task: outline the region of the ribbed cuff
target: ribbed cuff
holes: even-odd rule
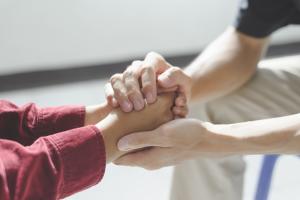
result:
[[[105,153],[105,148],[103,138],[98,129],[94,126],[87,126],[52,135],[48,137],[51,143],[53,143],[57,148],[58,153],[60,160],[63,172],[62,173],[63,178],[62,185],[60,193],[60,198],[68,196],[96,184],[103,178],[105,171],[106,162]]]
[[[85,107],[83,106],[62,106],[58,107],[55,107],[43,108],[38,111],[38,118],[37,123],[35,128],[36,132],[36,133],[39,137],[56,133],[76,128],[84,126],[85,111]]]

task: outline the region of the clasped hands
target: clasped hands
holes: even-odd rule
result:
[[[106,115],[101,112],[104,119],[97,123],[97,127],[101,130],[105,143],[107,160],[113,162],[118,165],[137,166],[150,170],[157,169],[162,167],[176,164],[184,160],[194,158],[201,142],[206,136],[206,123],[193,119],[184,119],[188,112],[187,105],[191,91],[192,80],[184,71],[177,67],[171,66],[160,54],[150,52],[143,61],[135,61],[127,68],[123,74],[114,74],[105,88],[107,104],[102,105],[102,110],[106,110]]]
[[[113,162],[118,165],[137,166],[151,170],[176,164],[184,160],[193,158],[205,132],[205,128],[201,121],[192,119],[183,119],[188,113],[187,101],[189,101],[191,92],[192,80],[183,70],[170,64],[159,54],[152,52],[147,54],[143,61],[135,61],[121,74],[116,74],[111,77],[110,81],[106,84],[105,91],[108,104],[116,108],[118,107],[125,112],[130,113],[139,112],[146,105],[153,105],[157,104],[156,99],[168,92],[172,92],[176,95],[174,101],[163,109],[171,109],[173,118],[160,123],[160,126],[152,126],[152,130],[148,130],[141,128],[139,132],[132,133],[121,138],[118,142],[118,149],[124,154]],[[155,116],[160,118],[160,115]]]

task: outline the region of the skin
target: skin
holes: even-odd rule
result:
[[[86,108],[86,118],[85,125],[92,124],[97,120],[99,121],[95,126],[100,130],[104,140],[106,152],[106,159],[108,163],[114,160],[127,152],[123,152],[118,150],[117,145],[118,140],[122,137],[130,133],[139,131],[146,130],[150,131],[156,128],[162,124],[167,122],[173,119],[173,114],[171,110],[174,100],[174,93],[166,93],[159,96],[155,102],[150,105],[146,104],[143,110],[129,113],[125,113],[118,108],[112,108],[106,104],[102,104],[97,106],[91,106]]]
[[[195,119],[179,119],[167,123],[150,132],[137,132],[122,138],[118,144],[119,149],[125,152],[134,150],[135,152],[126,155],[115,161],[115,164],[139,166],[148,169],[155,169],[174,164],[203,155],[213,156],[250,154],[255,153],[298,153],[300,144],[298,137],[300,120],[298,115],[293,115],[282,118],[255,121],[236,124],[220,125],[205,123]],[[145,91],[156,92],[153,88],[174,89],[180,94],[175,100],[174,114],[186,115],[187,109],[184,109],[189,101],[208,101],[227,94],[237,89],[247,82],[254,75],[258,63],[265,51],[268,44],[269,38],[257,39],[240,33],[233,28],[228,28],[224,33],[208,46],[202,54],[183,70],[170,65],[161,55],[152,52],[146,56],[145,61],[140,61],[133,67],[127,67],[132,73],[119,74],[111,79],[110,89],[107,93],[108,102],[111,104],[113,100],[122,106],[120,96],[128,97],[129,101],[133,99],[127,96],[134,91],[138,91],[145,97]],[[147,84],[138,85],[142,80],[148,80]],[[142,151],[136,151],[146,147],[152,147]],[[154,70],[157,78],[152,78]],[[126,81],[134,78],[135,82]],[[145,90],[145,85],[152,89]],[[287,123],[277,123],[281,120]],[[123,84],[128,82],[132,84]]]
[[[90,125],[94,125],[98,123],[100,121],[104,119],[113,109],[107,102],[105,102],[99,105],[97,105],[87,106],[85,109],[85,121],[84,126]]]
[[[180,68],[171,66],[162,56],[153,52],[149,52],[143,61],[136,60],[129,66],[127,68],[123,74],[116,74],[111,77],[110,82],[106,84],[105,91],[107,102],[113,107],[119,107],[125,112],[130,112],[133,110],[140,111],[145,105],[144,97],[148,104],[155,102],[157,95],[164,92],[176,91],[177,92],[174,109],[174,114],[179,117],[185,117],[188,112],[186,103],[189,96],[186,85],[180,85],[172,82],[174,80],[169,81],[168,75],[172,73],[173,79],[177,78],[181,82],[186,82],[188,85],[191,81],[190,77],[182,76],[183,71]]]
[[[149,170],[154,170],[163,167],[177,164],[185,160],[193,159],[201,156],[210,157],[214,157],[235,155],[256,154],[294,154],[298,155],[300,152],[299,143],[300,145],[300,114],[284,117],[254,121],[232,124],[216,125],[194,119],[178,119],[167,123],[152,131],[140,132],[126,136],[118,143],[123,151],[130,151],[151,146],[151,149],[133,153],[126,155],[115,161],[115,164],[130,166],[139,166]],[[126,143],[125,146],[120,143]]]
[[[268,38],[257,39],[243,34],[237,31],[233,28],[228,28],[225,32],[209,45],[202,54],[197,57],[185,70],[185,71],[192,80],[191,91],[191,101],[207,101],[227,94],[239,88],[249,80],[254,74],[257,68],[257,65],[259,61],[264,54],[267,46],[269,42]]]

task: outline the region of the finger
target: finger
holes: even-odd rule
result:
[[[152,65],[147,65],[147,63],[143,65],[143,69],[142,70],[141,75],[142,91],[146,99],[147,103],[149,103],[150,104],[155,102],[157,97],[156,74],[153,67],[150,66]]]
[[[181,92],[185,95],[187,96],[188,88],[188,87],[190,84],[191,80],[180,68],[176,67],[172,67],[167,70],[158,77],[158,82],[160,86],[164,88],[169,88],[178,85],[179,87],[179,92]],[[187,98],[189,97],[185,97]]]
[[[175,118],[185,118],[187,116],[188,112],[188,108],[186,107],[173,107],[172,109],[173,113],[175,116]]]
[[[166,88],[158,87],[157,90],[157,94],[167,93],[172,92],[174,92],[178,90],[178,86],[172,86],[174,87]]]
[[[138,111],[144,108],[144,104],[145,104],[143,96],[141,92],[140,91],[140,87],[138,79],[138,71],[142,64],[142,62],[140,61],[134,61],[131,66],[130,65],[124,73],[123,78],[125,85],[128,99],[133,103],[134,109]]]
[[[113,107],[118,107],[119,105],[118,101],[113,97],[112,99],[112,103]]]
[[[167,148],[153,147],[155,148],[151,148],[144,150],[128,154],[125,155],[114,161],[114,164],[118,165],[131,166],[136,166],[141,167],[148,170],[154,170],[158,169],[167,165],[166,161],[169,159],[170,150]]]
[[[113,162],[113,163],[117,165],[130,166],[137,166],[142,167],[144,168],[147,162],[148,158],[147,156],[151,156],[153,149],[154,148],[149,148],[144,150],[133,152],[134,153],[129,153],[122,156]]]
[[[125,136],[119,140],[118,144],[118,149],[121,151],[129,151],[143,148],[155,146],[165,147],[169,147],[169,145],[163,136],[160,136],[159,128],[157,129],[152,131],[148,131],[135,133]]]
[[[144,62],[147,63],[152,66],[155,70],[156,74],[160,74],[167,70],[167,69],[171,67],[171,65],[159,54],[155,52],[151,52],[147,54],[145,59]]]
[[[141,74],[142,89],[144,96],[145,96],[148,103],[152,103],[155,102],[157,95],[157,91],[156,82],[157,78],[156,75],[161,73],[163,72],[171,66],[165,61],[165,60],[162,56],[154,52],[149,52],[151,53],[148,53],[143,63]]]
[[[105,92],[106,99],[109,105],[115,108],[116,107],[120,106],[119,105],[115,98],[114,97],[114,93],[110,83],[107,83],[105,86],[104,90]]]
[[[104,116],[108,115],[113,109],[111,105],[109,104],[107,103],[109,102],[105,102],[101,104],[100,103],[99,109],[101,110],[101,114]]]
[[[122,74],[116,74],[111,77],[110,82],[113,89],[114,95],[114,99],[115,97],[121,107],[121,109],[125,112],[129,112],[132,110],[133,106],[129,100],[127,96],[127,91],[125,85],[123,81],[123,78]]]
[[[175,103],[176,106],[181,107],[186,106],[187,102],[185,95],[182,93],[178,93],[176,98]]]

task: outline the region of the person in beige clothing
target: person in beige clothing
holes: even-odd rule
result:
[[[143,61],[134,61],[123,74],[117,74],[112,77],[106,88],[107,100],[112,106],[120,106],[124,112],[143,109],[145,98],[148,103],[153,103],[158,93],[166,91],[177,91],[177,96],[173,110],[177,119],[162,125],[155,130],[135,133],[124,137],[118,143],[119,149],[123,151],[139,150],[124,156],[117,160],[116,164],[142,167],[148,169],[157,169],[165,166],[176,165],[174,173],[171,200],[214,200],[218,199],[238,200],[242,199],[243,175],[245,168],[241,155],[252,154],[300,154],[300,58],[295,67],[283,64],[277,68],[267,64],[257,67],[268,46],[270,37],[273,32],[286,25],[300,23],[300,0],[295,0],[241,0],[239,13],[233,26],[231,26],[205,49],[201,55],[183,70],[170,64],[160,55],[153,52],[149,53]],[[184,118],[188,113],[187,102],[190,106],[191,112],[188,118]]]

